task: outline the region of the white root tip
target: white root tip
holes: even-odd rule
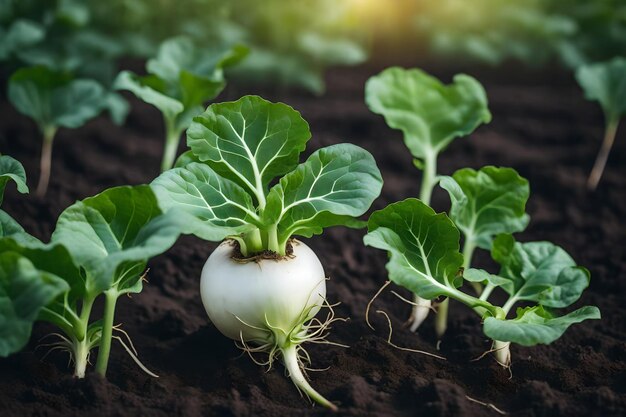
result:
[[[329,401],[315,390],[311,386],[308,382],[302,371],[302,366],[298,357],[296,346],[292,345],[288,347],[281,349],[284,364],[292,381],[300,391],[304,393],[310,399],[334,412],[338,412],[338,407]]]
[[[431,301],[415,296],[415,305],[413,306],[411,315],[409,319],[410,327],[410,332],[416,332],[419,327],[421,326],[428,316],[431,308]]]

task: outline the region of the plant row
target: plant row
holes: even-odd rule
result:
[[[364,243],[389,253],[388,278],[416,295],[411,317],[413,331],[425,320],[434,300],[439,300],[436,326],[439,337],[445,332],[450,298],[464,304],[481,316],[484,334],[492,340],[495,357],[505,367],[511,366],[511,343],[529,346],[554,342],[574,323],[601,317],[598,308],[590,305],[567,313],[559,312],[575,303],[589,284],[589,272],[577,264],[563,249],[550,242],[518,242],[512,234],[522,232],[530,221],[524,209],[529,196],[529,183],[511,168],[489,166],[476,170],[466,168],[446,177],[437,172],[437,158],[455,138],[467,135],[491,118],[484,89],[475,78],[459,74],[449,86],[418,69],[390,68],[371,78],[366,85],[366,101],[372,112],[383,115],[389,127],[401,130],[416,167],[423,171],[420,199],[408,198],[373,213],[367,222],[360,220],[380,193],[384,181],[371,153],[353,144],[338,144],[316,150],[302,163],[300,157],[311,137],[309,126],[298,112],[284,103],[273,103],[256,96],[245,96],[236,101],[213,104],[188,122],[187,143],[189,149],[149,185],[115,187],[76,203],[61,213],[48,244],[31,236],[5,212],[0,211],[0,356],[6,356],[26,346],[34,323],[43,320],[56,326],[52,348],[69,351],[77,377],[84,377],[92,353],[97,349],[96,371],[105,376],[113,340],[119,343],[146,372],[153,374],[140,361],[127,333],[115,321],[116,300],[124,294],[141,292],[148,260],[168,250],[181,234],[192,234],[207,241],[222,242],[208,259],[200,275],[200,294],[209,318],[217,328],[261,364],[270,366],[280,359],[294,384],[316,402],[335,410],[336,406],[310,386],[305,371],[311,360],[304,343],[334,343],[327,338],[331,325],[338,320],[325,296],[327,276],[317,255],[299,238],[321,234],[328,227],[368,228]],[[152,76],[142,78],[125,72],[120,82],[164,111],[166,100],[152,89],[154,80],[170,81],[167,65],[158,59],[147,63]],[[0,198],[9,179],[16,182],[19,192],[28,192],[24,168],[12,157],[0,156]],[[437,183],[450,194],[450,212],[439,214],[429,207],[431,194]],[[473,267],[474,251],[487,249],[500,268],[491,272]],[[509,299],[502,305],[490,301],[493,291],[502,290]],[[185,112],[182,104],[179,112],[163,113],[179,129],[178,119]],[[98,298],[104,301],[104,312],[97,316],[92,308]],[[322,319],[316,316],[321,309],[328,313]],[[469,283],[475,294],[465,291]]]

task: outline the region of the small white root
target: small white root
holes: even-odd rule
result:
[[[428,352],[420,350],[403,347],[397,345],[392,342],[392,336],[393,330],[391,321],[388,315],[385,311],[381,310],[377,310],[376,312],[384,315],[387,320],[389,327],[389,332],[387,340],[387,343],[393,347],[400,350],[405,351],[422,354],[433,357],[438,358],[436,359],[446,360],[446,358],[442,356]]]
[[[481,405],[493,410],[499,414],[502,415],[507,415],[507,412],[504,411],[495,406],[494,404],[490,403],[483,402],[473,398],[466,395],[466,399],[477,404]]]

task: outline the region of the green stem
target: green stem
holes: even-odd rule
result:
[[[422,162],[423,164],[423,171],[419,197],[421,201],[428,205],[430,205],[433,189],[437,181],[436,179],[437,163],[437,152],[434,151],[426,154]],[[432,301],[421,298],[417,295],[414,295],[414,303],[409,321],[411,324],[410,330],[415,332],[426,318]]]
[[[473,240],[466,238],[463,249],[463,267],[465,271],[470,268],[472,262],[473,256],[476,246]],[[481,295],[483,288],[480,282],[472,282],[470,283],[474,290],[477,295]]]
[[[502,308],[502,309],[507,316],[511,309],[518,300],[516,296],[511,296],[507,301]]]
[[[435,328],[438,338],[441,338],[445,333],[447,329],[447,324],[449,312],[449,299],[445,299],[438,307]],[[464,244],[463,253],[463,269],[469,269],[476,246],[472,240],[466,239]],[[477,294],[480,294],[482,289],[480,283],[471,282],[472,285]]]
[[[268,249],[282,256],[286,255],[286,247],[280,247],[278,240],[278,229],[277,224],[273,224],[267,229],[267,233]]]
[[[496,286],[490,283],[488,283],[485,287],[480,295],[479,299],[483,301],[487,301],[492,292],[496,287]]]
[[[256,228],[249,232],[248,232],[243,235],[243,239],[245,243],[245,249],[243,246],[241,247],[242,255],[245,257],[249,256],[253,254],[262,252],[264,250],[264,246],[262,237],[260,229]]]
[[[169,120],[168,118],[164,118],[166,133],[165,144],[161,166],[161,171],[163,172],[172,168],[174,164],[176,157],[180,139],[181,134],[180,130],[176,128],[175,124],[175,120]]]
[[[75,328],[75,336],[79,341],[83,341],[86,337],[87,331],[89,324],[89,320],[95,297],[88,297],[83,299],[83,303],[81,309],[79,320]]]
[[[441,339],[445,333],[447,329],[447,323],[449,308],[449,298],[447,298],[440,303],[437,309],[437,314],[435,322],[435,328],[438,339]]]
[[[114,318],[116,303],[119,294],[116,290],[111,289],[106,291],[105,292],[105,301],[104,316],[102,322],[102,333],[100,341],[98,356],[96,366],[96,370],[101,376],[105,377],[106,375],[112,340],[112,333]]]
[[[36,190],[36,195],[39,197],[44,197],[47,191],[51,172],[52,152],[53,143],[57,128],[53,126],[48,126],[43,128],[42,127],[43,137],[43,141],[40,162],[40,175],[38,184]]]
[[[284,364],[287,369],[290,378],[294,384],[310,398],[319,404],[333,411],[338,411],[338,407],[325,398],[314,389],[311,387],[303,373],[301,367],[296,349],[297,345],[289,344],[287,346],[281,349]]]
[[[605,131],[603,142],[600,150],[597,156],[592,170],[588,179],[587,186],[589,190],[595,190],[597,187],[604,171],[610,152],[614,142],[619,124],[619,119],[615,118],[609,118]]]

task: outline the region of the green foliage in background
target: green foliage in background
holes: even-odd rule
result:
[[[416,28],[428,40],[433,52],[456,58],[462,57],[494,65],[510,60],[517,60],[533,66],[538,66],[556,59],[568,67],[574,68],[582,64],[607,59],[622,53],[626,44],[626,2],[619,0],[499,0],[443,0],[435,2],[419,0],[421,12],[416,18]]]

